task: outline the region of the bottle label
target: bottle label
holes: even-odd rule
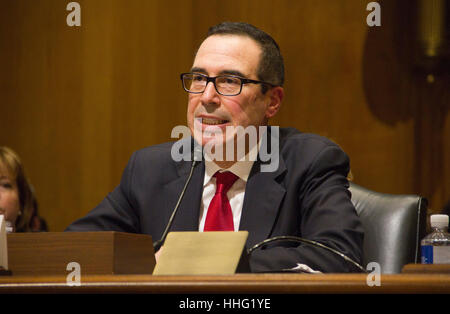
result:
[[[433,249],[433,263],[436,264],[450,264],[450,246],[434,246]]]
[[[450,264],[450,246],[437,246],[425,245],[421,247],[421,260],[422,264]]]
[[[433,264],[433,246],[429,245],[424,245],[422,246],[421,247],[421,260],[422,264]]]

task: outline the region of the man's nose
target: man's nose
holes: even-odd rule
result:
[[[203,102],[207,104],[216,103],[218,104],[219,102],[219,94],[218,94],[213,82],[208,82],[208,83],[206,86],[201,98]]]

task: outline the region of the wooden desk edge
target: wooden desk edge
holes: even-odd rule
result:
[[[408,264],[403,267],[402,272],[402,273],[407,274],[450,274],[450,264]]]
[[[71,286],[67,284],[65,277],[57,276],[28,277],[22,276],[0,277],[0,293],[156,293],[160,294],[181,293],[202,293],[206,294],[225,293],[254,293],[277,294],[302,293],[331,293],[335,294],[346,293],[450,293],[450,274],[414,274],[380,275],[380,286],[368,286],[367,274],[321,274],[317,275],[299,274],[237,274],[235,275],[213,276],[163,276],[141,275],[120,275],[82,276],[80,286]]]

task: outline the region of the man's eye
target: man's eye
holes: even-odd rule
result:
[[[236,78],[230,77],[224,77],[222,78],[221,78],[220,82],[226,84],[234,85],[234,84],[238,85],[240,84],[240,80]]]
[[[193,80],[196,81],[204,81],[205,79],[203,76],[199,75],[193,75]]]

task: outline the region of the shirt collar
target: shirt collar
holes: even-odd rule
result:
[[[253,147],[248,154],[239,160],[229,168],[225,169],[220,168],[214,161],[205,160],[205,168],[204,187],[210,181],[214,174],[218,171],[230,171],[241,179],[245,182],[247,182],[248,178],[258,152],[259,146],[259,142],[258,145],[253,146]],[[249,157],[252,156],[253,160]]]

